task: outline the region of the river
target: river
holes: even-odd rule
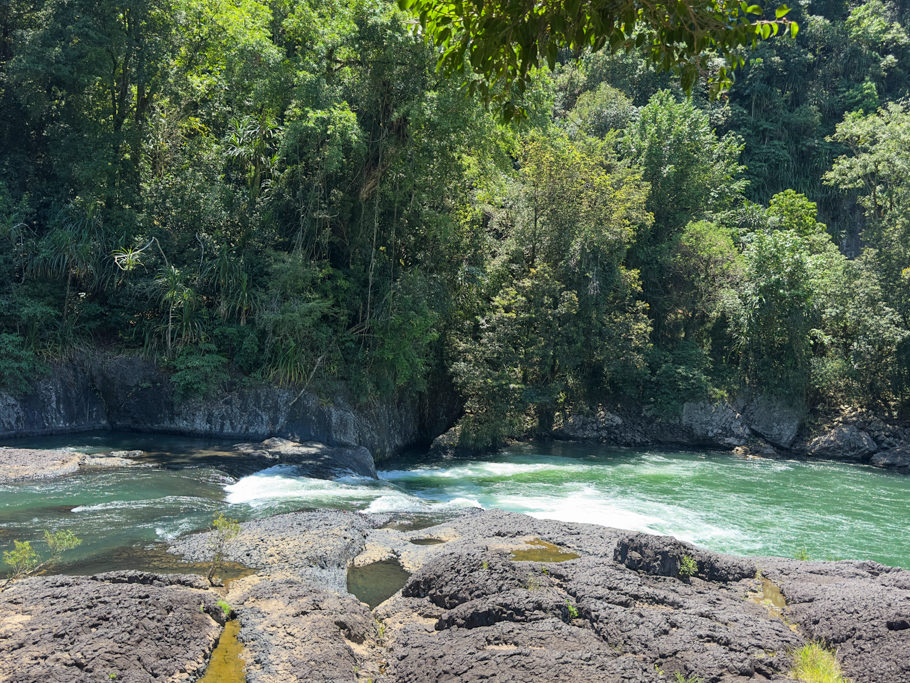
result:
[[[472,505],[521,512],[538,517],[593,523],[675,536],[709,549],[745,555],[807,556],[813,559],[869,559],[910,569],[910,477],[861,466],[834,462],[752,459],[714,453],[611,449],[597,445],[557,443],[521,445],[482,460],[434,462],[403,460],[380,464],[379,481],[341,473],[331,480],[308,477],[305,469],[280,465],[257,471],[225,443],[169,436],[104,432],[32,439],[4,444],[32,447],[66,447],[85,452],[101,452],[117,448],[142,449],[145,467],[89,471],[51,480],[0,485],[0,549],[10,548],[13,539],[39,539],[44,529],[70,528],[85,542],[67,556],[66,571],[82,574],[117,568],[170,568],[164,544],[182,534],[205,528],[220,511],[242,521],[289,511],[328,507],[377,512],[393,512],[434,521]]]

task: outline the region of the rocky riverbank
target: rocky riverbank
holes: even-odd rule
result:
[[[634,409],[614,412],[603,408],[587,413],[561,415],[552,434],[557,439],[597,442],[620,447],[677,447],[722,450],[764,457],[788,457],[837,460],[871,465],[910,474],[910,428],[898,423],[890,423],[868,412],[848,410],[824,416],[810,415],[780,400],[759,396],[741,398],[732,402],[692,402],[684,404],[678,414],[661,416]],[[437,456],[456,453],[457,434],[450,432],[435,440],[432,449]]]
[[[49,375],[38,379],[32,391],[19,396],[0,391],[0,438],[103,429],[128,430],[250,440],[277,437],[296,442],[316,442],[337,448],[366,449],[377,461],[408,449],[431,447],[431,457],[473,456],[459,447],[457,429],[449,429],[459,416],[460,401],[452,385],[444,383],[423,393],[394,396],[380,402],[357,404],[338,394],[328,400],[312,392],[247,382],[225,386],[216,395],[180,401],[164,370],[138,357],[98,353],[78,356],[57,364]],[[656,414],[637,405],[558,414],[552,438],[591,441],[622,447],[673,447],[730,450],[767,457],[797,457],[845,460],[910,473],[910,427],[861,411],[849,410],[823,415],[808,413],[782,398],[746,393],[728,401],[688,401],[675,414]]]
[[[910,572],[870,562],[803,562],[778,558],[741,558],[705,551],[673,539],[590,525],[542,520],[504,512],[475,510],[438,524],[417,518],[332,511],[294,513],[246,523],[229,547],[227,559],[254,567],[257,573],[233,581],[219,595],[201,577],[120,571],[88,577],[53,576],[23,579],[0,593],[0,680],[17,681],[146,681],[194,681],[202,674],[220,636],[229,608],[239,621],[239,638],[249,683],[300,681],[402,682],[539,680],[554,681],[655,682],[695,676],[706,683],[789,680],[794,651],[813,640],[835,648],[844,672],[857,683],[898,683],[910,679]],[[212,552],[208,532],[175,541],[171,551],[194,561],[206,561]],[[359,600],[371,588],[373,608]]]
[[[816,638],[835,648],[845,672],[857,682],[893,683],[910,679],[910,572],[869,562],[802,562],[777,558],[738,558],[705,551],[674,540],[591,525],[561,523],[496,511],[469,513],[428,528],[388,516],[327,511],[285,515],[245,524],[228,552],[229,559],[257,568],[257,574],[232,582],[227,598],[239,617],[249,681],[437,681],[450,680],[643,681],[675,680],[675,674],[700,677],[705,682],[787,680],[793,650]],[[405,570],[399,586],[391,586],[391,597],[371,610],[346,590],[349,567],[355,566],[367,573],[392,561]],[[198,561],[210,552],[206,533],[179,540],[172,550]],[[683,566],[694,567],[691,579],[679,574]],[[376,571],[376,582],[388,582],[387,574]]]
[[[451,390],[404,394],[361,405],[337,393],[329,400],[313,392],[246,381],[229,384],[211,396],[180,400],[165,371],[140,357],[91,352],[58,362],[47,375],[37,378],[31,391],[22,395],[0,391],[0,438],[107,429],[258,440],[275,436],[298,442],[316,441],[333,447],[366,448],[378,459],[411,447],[426,445],[452,423],[459,409]]]
[[[376,479],[377,475],[373,458],[365,447],[332,447],[316,442],[299,443],[279,438],[271,438],[258,443],[239,443],[225,451],[226,454],[235,453],[242,454],[247,460],[258,461],[262,468],[280,464],[296,465],[306,469],[309,476],[328,478],[341,470]],[[0,484],[23,480],[52,478],[72,474],[80,470],[149,465],[142,450],[114,451],[104,454],[85,454],[67,450],[14,448],[0,447]]]

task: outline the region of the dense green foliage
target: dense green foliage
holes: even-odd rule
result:
[[[784,4],[777,7],[771,18],[763,19],[761,6],[744,2],[719,2],[715,0],[687,0],[683,2],[651,2],[644,0],[574,0],[544,4],[533,0],[481,0],[467,3],[436,0],[399,0],[399,5],[419,16],[421,31],[443,48],[438,64],[444,73],[465,75],[470,92],[478,91],[487,99],[504,99],[506,119],[516,110],[508,100],[514,90],[521,94],[532,79],[532,70],[546,63],[553,70],[561,50],[568,49],[577,54],[586,49],[616,51],[638,49],[653,63],[667,70],[676,68],[687,91],[713,58],[721,58],[715,83],[729,84],[728,69],[743,64],[743,48],[778,34],[782,26],[795,37],[799,27],[785,18],[790,11]]]
[[[177,396],[207,395],[248,378],[331,392],[344,385],[358,399],[422,390],[448,372],[466,402],[461,437],[474,446],[493,447],[509,436],[548,431],[564,410],[629,403],[672,412],[685,400],[733,395],[746,387],[781,393],[812,406],[863,405],[896,412],[910,407],[910,221],[910,112],[902,99],[910,94],[910,12],[886,0],[800,1],[787,16],[803,27],[796,37],[761,42],[725,97],[708,99],[713,52],[693,60],[708,67],[687,99],[677,79],[653,65],[653,35],[644,33],[645,54],[605,50],[570,59],[569,51],[549,48],[507,66],[525,72],[525,86],[508,95],[528,116],[509,124],[435,69],[442,51],[414,32],[411,16],[384,0],[92,0],[10,0],[0,13],[0,386],[20,392],[40,373],[42,361],[87,346],[143,353],[169,367]]]

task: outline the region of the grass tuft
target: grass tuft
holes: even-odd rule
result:
[[[849,679],[845,678],[833,651],[826,648],[818,642],[811,642],[793,653],[794,666],[790,673],[791,677],[806,683],[853,683]]]

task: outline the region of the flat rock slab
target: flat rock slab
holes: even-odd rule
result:
[[[299,681],[314,683],[364,680],[381,680],[377,649],[378,625],[367,606],[349,595],[323,590],[309,582],[290,576],[279,578],[255,576],[233,582],[226,600],[238,610],[241,628],[239,637],[245,648],[247,683]]]
[[[194,681],[203,673],[221,631],[224,619],[213,595],[198,576],[162,576],[140,572],[115,572],[91,577],[52,576],[28,578],[13,584],[0,594],[0,680],[18,683],[66,683],[113,680],[140,683],[148,681]]]
[[[781,561],[768,563],[764,573],[779,585],[788,602],[787,614],[808,637],[821,640],[837,650],[846,675],[856,681],[884,682],[910,681],[910,572],[872,562],[799,562]]]
[[[90,455],[63,450],[32,449],[0,447],[0,484],[22,480],[51,478],[71,474],[83,468],[120,467],[138,464],[133,458],[142,452],[122,451],[113,452],[107,455]]]
[[[291,513],[243,523],[239,536],[231,541],[225,551],[225,559],[259,570],[261,574],[292,576],[309,580],[312,584],[338,592],[345,592],[346,569],[352,558],[361,552],[367,532],[372,526],[367,518],[354,512],[331,511]],[[209,562],[212,558],[212,532],[204,532],[179,539],[170,545],[170,551],[194,562]]]

